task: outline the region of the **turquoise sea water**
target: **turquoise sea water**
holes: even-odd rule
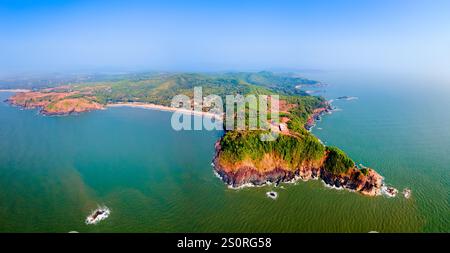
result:
[[[376,169],[385,177],[387,183],[399,188],[409,187],[412,191],[412,199],[377,197],[373,198],[346,191],[326,188],[321,181],[300,182],[277,188],[279,199],[271,200],[264,195],[272,186],[235,190],[229,189],[214,175],[211,165],[215,141],[221,136],[221,132],[196,131],[173,131],[170,125],[171,113],[132,108],[117,108],[65,117],[46,117],[38,115],[35,110],[21,110],[0,102],[0,231],[61,232],[75,231],[86,232],[364,232],[372,231],[389,232],[450,232],[450,114],[446,112],[450,105],[450,93],[439,90],[406,89],[388,85],[369,85],[332,78],[321,77],[331,84],[324,95],[329,98],[345,95],[358,96],[358,100],[334,102],[341,110],[323,118],[312,132],[328,144],[340,146],[357,162]],[[99,205],[107,205],[111,210],[110,217],[96,225],[85,225],[84,218]],[[0,93],[1,102],[8,97],[9,93]]]

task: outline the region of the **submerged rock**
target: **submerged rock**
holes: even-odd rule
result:
[[[382,193],[389,197],[396,197],[396,196],[398,192],[398,190],[396,188],[388,186],[383,186],[382,189]]]
[[[110,213],[110,209],[105,206],[101,207],[100,207],[95,210],[86,218],[85,223],[89,225],[94,224],[96,224],[101,221],[109,217]]]
[[[266,193],[267,197],[268,197],[275,200],[276,199],[278,198],[278,193],[274,191],[270,191]]]
[[[404,197],[407,199],[409,199],[411,196],[411,190],[409,188],[405,188],[402,193],[403,193]]]

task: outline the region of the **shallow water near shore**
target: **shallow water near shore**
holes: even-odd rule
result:
[[[171,113],[135,108],[117,108],[64,117],[48,117],[37,115],[35,110],[21,110],[0,102],[0,232],[38,232],[234,232],[450,232],[448,193],[450,189],[450,116],[446,111],[450,103],[443,93],[426,93],[374,86],[365,86],[324,76],[317,78],[331,84],[324,95],[330,99],[340,96],[358,96],[358,100],[333,102],[342,110],[323,117],[312,132],[328,145],[335,145],[346,151],[356,162],[375,169],[385,177],[386,182],[402,191],[406,187],[411,188],[411,199],[405,199],[400,193],[396,198],[378,197],[366,197],[356,193],[327,188],[318,180],[273,186],[230,189],[214,175],[211,165],[215,141],[223,134],[218,131],[174,131],[170,125]],[[85,225],[85,219],[98,205],[106,205],[111,211],[109,217],[95,225]],[[265,195],[270,189],[279,193],[276,202]],[[0,101],[5,100],[10,94],[0,92]]]

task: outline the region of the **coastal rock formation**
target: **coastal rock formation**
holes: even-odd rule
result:
[[[314,161],[304,161],[301,166],[294,168],[290,168],[286,166],[286,162],[281,159],[275,159],[273,155],[265,155],[262,160],[257,162],[249,160],[237,163],[228,163],[221,158],[221,148],[220,141],[216,143],[216,154],[213,161],[215,171],[225,183],[233,187],[240,187],[248,185],[263,185],[267,183],[274,183],[289,182],[301,179],[305,181],[312,179],[321,179],[325,183],[330,186],[352,190],[368,196],[376,196],[381,194],[381,190],[383,183],[383,177],[375,171],[371,169],[366,169],[363,171],[355,167],[350,168],[344,173],[335,174],[325,169],[325,163],[328,158],[326,153],[321,159]],[[257,166],[256,164],[262,165],[264,166]]]
[[[323,114],[330,113],[333,109],[330,103],[328,102],[325,103],[327,104],[323,107],[319,107],[321,108],[314,109],[313,113],[311,114],[307,120],[306,124],[304,126],[305,129],[310,130],[315,126],[316,121],[322,120],[321,119],[321,117]]]
[[[61,91],[47,90],[43,91],[21,92],[14,95],[7,100],[7,102],[13,105],[22,107],[26,109],[32,109],[39,108],[41,113],[45,115],[66,115],[74,113],[79,113],[103,109],[103,105],[95,101],[95,97],[90,96],[86,94],[82,97],[79,92],[69,91]]]

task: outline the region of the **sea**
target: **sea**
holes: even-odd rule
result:
[[[326,187],[320,180],[235,189],[230,189],[214,173],[211,163],[214,153],[214,143],[223,135],[222,131],[174,131],[171,126],[172,113],[138,108],[115,108],[68,116],[41,116],[34,110],[22,110],[4,102],[12,93],[0,92],[0,232],[186,232],[450,232],[450,112],[450,85],[424,81],[381,78],[330,73],[313,73],[308,76],[328,84],[314,91],[330,100],[336,109],[329,115],[325,115],[311,131],[326,144],[339,147],[349,154],[356,163],[373,168],[385,177],[385,183],[398,189],[400,193],[392,198],[385,196],[369,197],[353,192]],[[110,216],[94,225],[85,223],[86,217],[101,205],[110,209]],[[411,189],[411,196],[408,200],[400,192],[405,188]],[[267,197],[267,191],[276,191],[279,197],[274,199]],[[335,100],[342,96],[356,97],[350,100]]]

